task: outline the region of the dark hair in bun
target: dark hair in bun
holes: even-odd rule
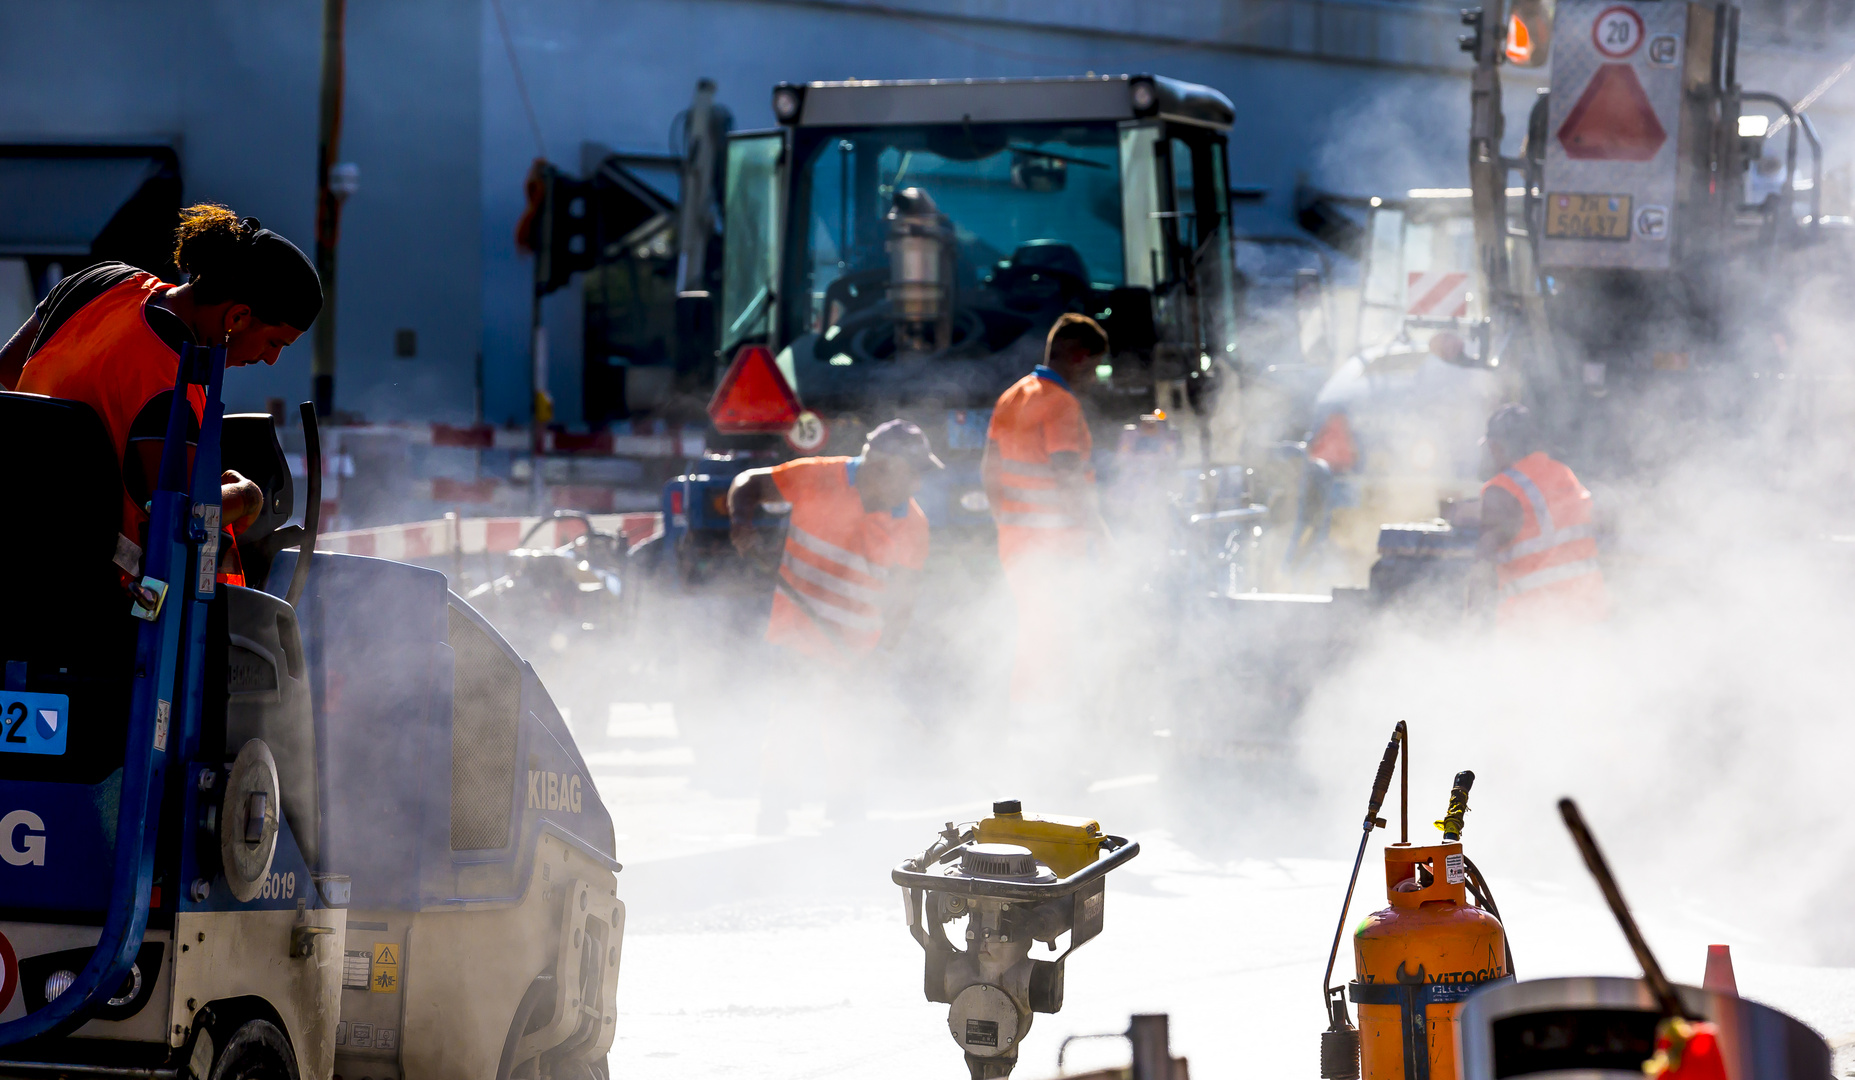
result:
[[[324,300],[319,278],[308,258],[287,239],[262,227],[257,218],[241,218],[222,204],[199,204],[181,209],[173,261],[187,275],[201,304],[240,303],[248,305],[257,320],[307,331],[319,312]]]

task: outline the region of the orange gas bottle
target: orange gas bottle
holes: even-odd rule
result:
[[[1350,996],[1358,1006],[1363,1080],[1456,1080],[1457,1017],[1462,999],[1488,981],[1510,978],[1503,927],[1494,915],[1467,901],[1467,868],[1459,840],[1428,846],[1388,845],[1384,853],[1389,907],[1364,918],[1354,935],[1357,980],[1350,985]]]

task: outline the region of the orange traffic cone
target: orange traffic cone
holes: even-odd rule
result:
[[[1703,980],[1703,989],[1711,992],[1731,994],[1737,996],[1736,981],[1729,946],[1721,944],[1708,945],[1708,953]]]

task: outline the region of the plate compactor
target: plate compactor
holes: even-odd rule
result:
[[[119,539],[124,491],[111,441],[89,407],[32,395],[0,392],[0,494],[19,527],[0,531],[6,617],[0,625],[0,1077],[102,1076],[221,1080],[603,1077],[616,1023],[615,989],[625,911],[616,894],[613,827],[566,727],[530,668],[433,570],[324,552],[302,560],[290,548],[313,551],[321,469],[312,413],[305,409],[310,494],[304,528],[286,526],[294,493],[269,415],[223,416],[223,350],[184,349],[173,401],[205,398],[197,430],[184,403],[171,410],[144,552]],[[219,580],[232,538],[219,528],[221,466],[241,472],[265,490],[263,512],[235,541],[248,589]]]
[[[1105,833],[1094,820],[1025,814],[1018,800],[994,802],[992,816],[963,827],[951,823],[921,855],[894,869],[891,879],[904,889],[908,929],[925,951],[924,993],[929,1001],[949,1004],[948,1028],[963,1052],[972,1080],[1010,1076],[1035,1013],[1057,1013],[1063,1005],[1065,962],[1072,951],[1102,932],[1106,874],[1138,855],[1138,843]],[[1053,953],[1066,933],[1068,946],[1052,960],[1032,958],[1031,948],[1040,941]],[[947,926],[965,920],[964,947],[950,941]]]

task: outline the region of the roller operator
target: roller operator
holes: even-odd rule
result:
[[[59,281],[0,352],[0,388],[83,402],[96,412],[122,464],[123,510],[117,562],[128,582],[137,576],[149,518],[147,506],[155,486],[182,344],[225,345],[227,367],[275,363],[281,352],[311,326],[324,303],[321,285],[312,263],[287,239],[222,206],[200,204],[181,210],[173,261],[189,278],[177,286],[137,267],[106,261]],[[222,473],[222,521],[236,534],[262,510],[263,492],[234,470]],[[219,579],[242,585],[235,546],[227,544]],[[206,391],[190,387],[190,441],[196,439]]]

